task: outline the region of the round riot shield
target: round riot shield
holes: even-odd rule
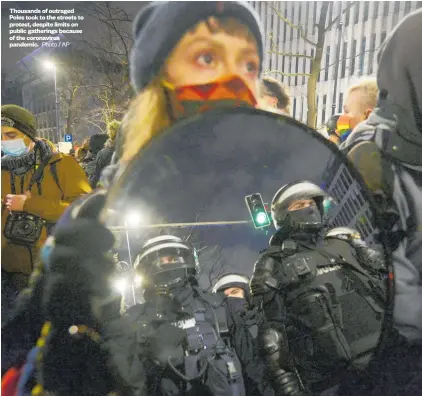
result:
[[[360,315],[359,322],[365,322],[365,315],[375,309],[381,324],[376,334],[376,344],[381,345],[387,329],[391,296],[391,271],[389,258],[385,250],[373,202],[359,175],[334,145],[312,129],[289,118],[258,110],[237,108],[230,110],[214,110],[177,123],[152,141],[127,167],[111,190],[103,216],[105,223],[118,235],[120,259],[133,263],[144,242],[150,238],[162,235],[174,235],[190,242],[197,250],[200,264],[199,285],[209,291],[216,279],[224,273],[235,272],[251,276],[260,251],[267,248],[275,229],[272,224],[269,211],[272,198],[282,186],[300,180],[311,182],[326,191],[324,224],[326,233],[330,228],[347,227],[356,230],[363,242],[383,256],[381,276],[384,307],[373,308],[368,297],[368,308],[357,314],[353,302],[347,299],[347,291],[354,276],[344,276],[342,288],[345,292],[336,299],[344,306],[340,325],[350,345],[360,340],[355,315]],[[260,201],[265,210],[259,213]],[[358,359],[358,349],[352,359]]]

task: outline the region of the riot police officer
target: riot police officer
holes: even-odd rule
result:
[[[257,349],[256,339],[258,334],[258,326],[262,322],[263,318],[262,312],[252,305],[249,283],[249,278],[245,275],[237,273],[227,273],[218,278],[213,288],[213,293],[224,293],[226,297],[225,301],[225,305],[230,314],[233,324],[241,321],[241,325],[232,326],[230,330],[234,335],[234,340],[236,344],[236,350],[241,350],[244,371],[248,374],[244,377],[248,395],[259,395],[272,396],[274,393],[271,387],[264,378],[264,365],[262,359],[259,358],[259,352]],[[244,333],[245,329],[249,330],[247,334]]]
[[[146,372],[148,394],[185,394],[228,395],[244,396],[245,392],[240,361],[232,345],[233,341],[230,335],[226,310],[222,304],[223,300],[219,295],[203,293],[198,287],[197,276],[199,269],[199,263],[195,249],[178,237],[166,235],[148,240],[142,248],[134,264],[137,276],[142,278],[145,303],[131,307],[127,312],[138,331],[138,343],[139,355],[134,357],[148,362],[144,365]]]
[[[263,251],[256,263],[251,281],[251,290],[254,300],[259,302],[265,314],[265,323],[260,330],[259,339],[260,349],[268,364],[268,375],[278,395],[301,395],[308,391],[316,393],[332,388],[340,382],[346,370],[357,371],[365,369],[373,350],[376,346],[382,326],[384,294],[380,291],[382,280],[372,274],[356,257],[356,250],[348,241],[338,237],[344,234],[334,232],[323,239],[324,219],[324,200],[329,198],[326,192],[311,182],[301,181],[285,185],[274,196],[271,206],[272,217],[276,231],[270,241],[270,247]]]

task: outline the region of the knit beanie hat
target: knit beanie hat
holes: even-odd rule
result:
[[[132,50],[130,60],[130,72],[132,85],[136,92],[140,92],[157,76],[166,60],[182,36],[198,23],[207,19],[212,16],[216,17],[233,18],[239,21],[249,28],[256,40],[261,63],[263,59],[263,41],[261,27],[258,15],[248,3],[239,1],[156,1],[143,8],[137,16],[133,25],[134,44]]]
[[[1,108],[1,125],[15,128],[29,137],[33,140],[37,137],[36,124],[35,118],[33,114],[27,110],[19,106],[15,105],[2,105]]]

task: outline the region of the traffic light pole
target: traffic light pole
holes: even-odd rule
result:
[[[218,222],[204,222],[182,223],[155,224],[144,225],[140,225],[132,228],[128,228],[124,226],[112,226],[108,228],[112,231],[119,231],[134,230],[142,228],[180,228],[212,226],[236,225],[242,225],[251,224],[251,221],[220,221]]]

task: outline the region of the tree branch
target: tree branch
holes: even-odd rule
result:
[[[286,17],[279,11],[273,6],[272,6],[270,2],[267,2],[279,18],[286,23],[292,28],[298,30],[299,32],[300,37],[309,44],[315,46],[318,44],[312,41],[307,37],[306,37],[303,26],[299,25],[296,25]]]
[[[323,71],[328,68],[329,68],[334,65],[338,64],[343,61],[349,59],[360,57],[362,55],[367,53],[374,52],[378,51],[380,47],[378,47],[374,49],[370,49],[353,56],[346,57],[334,62],[327,66],[326,66],[319,71]]]
[[[297,57],[302,58],[313,59],[313,57],[309,55],[302,54],[296,53],[297,54],[292,53],[280,52],[274,50],[270,50],[266,52],[274,54],[281,56]]]
[[[324,32],[325,32],[329,31],[332,27],[339,19],[342,15],[351,9],[356,3],[355,1],[354,1],[350,3],[345,9],[341,11],[339,15],[331,21],[325,29]]]

